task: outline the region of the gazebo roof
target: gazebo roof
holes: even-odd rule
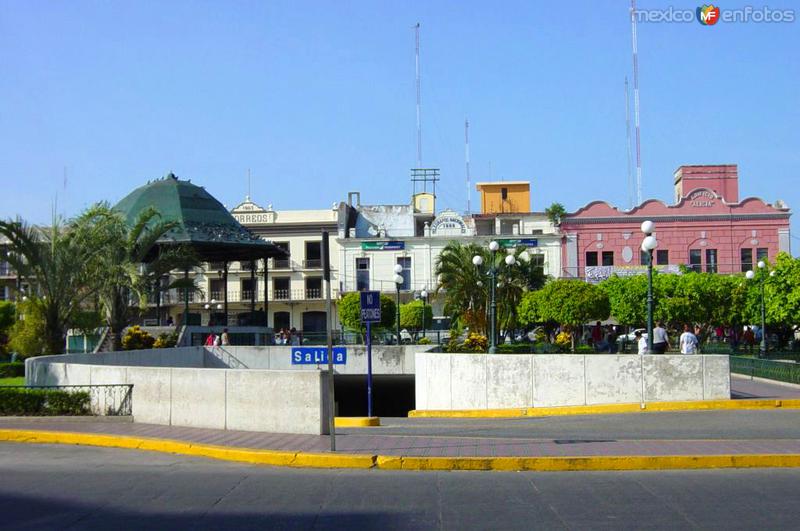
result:
[[[252,260],[270,257],[286,257],[285,251],[272,243],[256,236],[238,222],[225,207],[202,187],[193,184],[187,180],[180,180],[171,172],[165,178],[153,181],[133,191],[120,201],[114,208],[124,214],[129,223],[133,223],[140,212],[149,207],[157,209],[164,220],[179,221],[179,226],[165,234],[159,241],[159,246],[186,245],[191,246],[202,260],[214,261]]]

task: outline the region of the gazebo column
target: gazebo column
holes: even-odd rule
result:
[[[269,327],[269,281],[267,277],[269,270],[269,259],[264,257],[264,326]]]
[[[224,326],[228,327],[228,262],[224,260],[223,277],[223,291],[224,319],[223,317]]]
[[[189,287],[188,283],[189,275],[189,271],[187,267],[184,271],[184,279],[185,283],[184,288],[184,308],[183,323],[184,327],[188,327],[189,307]]]
[[[251,274],[250,278],[251,282],[250,313],[250,318],[248,323],[249,327],[255,325],[255,305],[257,289],[256,280],[256,274],[255,270],[256,266],[256,260],[250,260],[251,271],[250,269]]]

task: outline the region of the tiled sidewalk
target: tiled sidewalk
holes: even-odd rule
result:
[[[550,439],[407,435],[386,435],[368,429],[355,433],[351,430],[337,435],[337,450],[342,453],[405,456],[576,456],[677,455],[764,454],[800,454],[800,439],[733,439],[699,440],[686,439],[648,440],[625,439],[617,440],[556,440]],[[176,427],[123,422],[89,422],[85,421],[5,419],[0,421],[0,429],[42,430],[124,435],[244,448],[277,450],[297,452],[329,452],[329,440],[327,436],[277,434]]]

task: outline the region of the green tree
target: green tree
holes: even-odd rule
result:
[[[349,330],[365,333],[366,327],[361,322],[360,315],[360,292],[351,292],[344,295],[337,303],[337,311],[340,321],[345,328]],[[394,301],[390,296],[381,294],[380,298],[381,316],[381,323],[373,324],[373,330],[377,327],[391,330],[396,322],[396,306]]]
[[[454,326],[463,327],[468,327],[471,332],[486,334],[487,326],[487,303],[489,295],[488,288],[485,277],[473,263],[473,257],[479,254],[487,264],[489,260],[487,250],[475,244],[462,245],[457,242],[449,242],[436,259],[436,271],[439,281],[437,289],[437,295],[443,292],[444,298],[443,312],[450,317]]]
[[[566,214],[566,210],[562,203],[555,202],[545,209],[545,213],[549,220],[555,225],[560,225],[561,221]]]
[[[414,300],[400,306],[400,326],[405,329],[418,330],[424,328],[430,328],[432,323],[433,313],[432,306],[420,300]],[[423,323],[423,304],[424,306],[424,326]]]
[[[787,253],[779,253],[771,272],[765,278],[765,301],[767,320],[769,324],[786,326],[800,323],[800,258],[794,258]],[[754,295],[757,290],[753,289]]]
[[[16,306],[10,301],[0,301],[0,353],[5,354],[7,349],[8,337],[10,330],[14,324],[16,319]]]
[[[647,277],[643,275],[621,277],[613,275],[599,284],[600,288],[604,290],[608,297],[610,304],[610,312],[620,324],[635,326],[645,324],[647,312],[646,308],[647,294]]]
[[[84,239],[78,238],[75,231],[66,229],[60,218],[54,215],[51,226],[46,228],[33,227],[22,221],[0,221],[0,234],[9,240],[6,258],[18,273],[33,284],[33,289],[27,296],[41,312],[44,323],[43,335],[47,353],[56,354],[64,352],[66,333],[76,314],[93,293],[89,286],[89,273],[87,265],[92,262],[103,247],[105,242],[90,238]]]
[[[541,290],[534,295],[527,295],[528,299],[524,308],[520,307],[520,314],[525,313],[526,322],[531,317],[536,317],[541,322],[552,321],[569,326],[572,330],[572,351],[575,351],[575,330],[580,326],[592,320],[602,320],[608,318],[610,311],[610,305],[608,296],[604,290],[597,286],[580,280],[559,279],[550,282]]]
[[[104,203],[99,203],[86,211],[76,222],[76,232],[86,241],[101,241],[105,243],[101,251],[90,264],[91,274],[90,283],[97,295],[99,305],[115,351],[121,348],[122,332],[146,305],[156,281],[171,270],[179,267],[184,268],[195,264],[195,260],[185,248],[179,247],[155,252],[157,241],[168,232],[179,225],[176,221],[163,221],[157,210],[150,208],[140,212],[132,225],[128,225],[124,217]],[[179,278],[171,287],[176,287],[186,281]]]
[[[11,351],[17,353],[23,358],[50,353],[46,339],[46,332],[47,326],[45,318],[45,310],[42,299],[29,299],[21,302],[17,306],[19,319],[15,321],[9,333],[10,339],[8,346]]]

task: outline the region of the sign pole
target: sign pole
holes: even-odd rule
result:
[[[332,326],[331,280],[330,271],[329,240],[329,233],[323,230],[322,235],[321,249],[323,262],[323,277],[325,281],[326,291],[326,325],[327,335],[328,389],[327,393],[328,401],[330,449],[332,453],[336,450],[335,437],[335,403],[334,380],[333,355]]]
[[[368,409],[368,417],[372,417],[372,407],[373,403],[372,396],[372,355],[371,332],[371,321],[367,321],[366,325],[367,329],[366,345],[367,347],[367,387]]]

